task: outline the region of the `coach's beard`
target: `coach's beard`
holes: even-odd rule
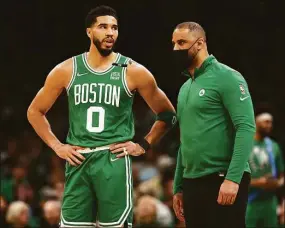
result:
[[[101,43],[98,39],[94,38],[93,40],[93,44],[94,44],[101,55],[101,56],[106,57],[110,55],[113,51],[113,49],[114,45],[111,49],[105,49],[101,48],[102,41]]]

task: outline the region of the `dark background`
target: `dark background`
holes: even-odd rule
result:
[[[256,112],[269,111],[274,115],[274,126],[273,136],[284,148],[285,142],[284,128],[285,124],[284,113],[284,78],[285,74],[284,63],[285,38],[284,9],[282,1],[264,0],[218,1],[185,0],[169,1],[155,0],[137,1],[133,0],[109,1],[54,1],[48,0],[34,1],[6,0],[3,14],[5,26],[2,30],[4,60],[1,75],[1,140],[5,143],[7,137],[17,134],[21,134],[24,129],[30,129],[26,116],[27,107],[36,93],[43,84],[47,74],[56,64],[72,56],[88,50],[90,44],[85,32],[84,23],[85,16],[90,9],[101,4],[109,5],[115,8],[119,15],[119,39],[115,50],[128,56],[147,67],[154,75],[159,85],[169,97],[175,106],[178,92],[181,85],[186,79],[173,70],[171,59],[171,35],[176,24],[185,21],[195,21],[201,24],[207,32],[209,53],[214,55],[217,59],[242,73],[248,82]],[[50,123],[56,122],[54,129],[61,139],[65,138],[68,117],[66,99],[63,94],[49,113]],[[137,123],[144,122],[143,115],[137,114]],[[138,97],[135,106],[144,107],[142,102]],[[147,132],[147,128],[137,132]],[[170,133],[177,139],[176,133]]]

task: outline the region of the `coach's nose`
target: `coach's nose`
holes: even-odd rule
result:
[[[179,50],[180,50],[179,46],[176,42],[173,47],[173,49],[174,51]]]

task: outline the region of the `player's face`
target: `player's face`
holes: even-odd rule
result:
[[[273,124],[272,120],[263,120],[265,121],[261,121],[257,122],[257,129],[260,134],[264,136],[266,136],[270,135],[270,134],[272,130]]]
[[[112,16],[99,16],[94,24],[89,28],[87,28],[87,34],[91,41],[96,47],[102,56],[107,56],[112,53],[115,44],[118,36],[118,26],[116,18]]]

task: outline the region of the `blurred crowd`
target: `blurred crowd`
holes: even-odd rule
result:
[[[1,215],[1,227],[57,227],[60,217],[60,210],[64,187],[64,161],[58,158],[52,151],[48,149],[35,133],[31,131],[25,131],[22,135],[8,138],[8,145],[6,149],[2,148],[1,153]]]

